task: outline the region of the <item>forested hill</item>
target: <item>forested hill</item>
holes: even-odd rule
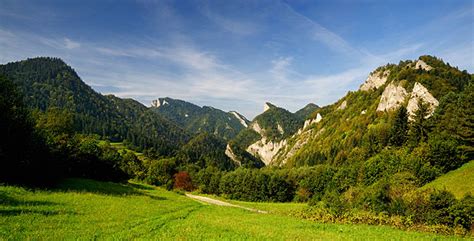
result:
[[[159,155],[171,155],[189,140],[189,135],[181,128],[150,110],[139,102],[129,99],[123,99],[112,96],[104,96],[96,92],[81,80],[75,71],[59,58],[39,57],[11,63],[0,65],[0,75],[4,75],[16,83],[25,98],[24,102],[31,108],[43,111],[56,107],[70,112],[73,116],[75,130],[82,133],[91,134],[97,134],[105,138],[117,141],[124,140],[139,149],[149,148],[153,147]]]
[[[367,160],[378,166],[380,161],[394,160],[398,163],[409,159],[422,165],[424,170],[416,175],[426,175],[420,178],[431,179],[435,176],[458,167],[473,158],[474,135],[473,131],[474,121],[474,89],[472,75],[449,65],[436,57],[422,55],[419,59],[402,61],[398,64],[389,64],[378,68],[371,73],[358,91],[350,92],[334,104],[315,111],[299,134],[287,140],[288,145],[283,148],[274,160],[275,164],[286,165],[290,167],[321,164],[340,165],[350,165]],[[392,167],[383,168],[401,168],[395,162]]]
[[[235,112],[227,112],[208,106],[201,107],[185,101],[166,97],[167,98],[160,98],[153,101],[151,109],[155,112],[168,119],[175,122],[178,125],[191,133],[210,133],[227,140],[234,137],[243,129],[248,125],[249,121],[239,113]]]

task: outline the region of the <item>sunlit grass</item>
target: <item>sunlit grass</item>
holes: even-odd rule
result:
[[[324,224],[303,220],[285,215],[281,212],[303,207],[304,204],[286,204],[264,203],[233,202],[242,205],[271,211],[271,214],[260,214],[237,208],[208,205],[192,200],[182,195],[151,186],[131,183],[126,185],[77,179],[71,179],[65,181],[55,190],[31,190],[19,187],[7,186],[0,186],[0,239],[14,240],[33,239],[105,239],[165,239],[169,240],[184,239],[263,239],[292,240],[387,240],[456,240],[461,238],[441,236],[425,233],[407,232],[383,226]]]

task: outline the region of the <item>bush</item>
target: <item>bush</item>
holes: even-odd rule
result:
[[[186,191],[190,191],[194,190],[194,187],[190,176],[188,173],[188,172],[181,171],[174,175],[174,188]]]

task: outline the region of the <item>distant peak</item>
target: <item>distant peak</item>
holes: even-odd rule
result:
[[[264,112],[265,112],[271,108],[275,108],[276,106],[269,102],[266,102],[264,105]]]
[[[164,98],[160,98],[153,100],[152,99],[151,107],[155,107],[157,108],[161,106],[168,105],[169,105],[169,100],[173,100],[167,97]]]

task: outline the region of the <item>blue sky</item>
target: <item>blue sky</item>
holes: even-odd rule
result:
[[[435,55],[456,66],[474,73],[474,1],[446,0],[420,1],[370,0],[318,1],[301,0],[287,1],[113,1],[46,1],[0,0],[0,64],[37,56],[52,56],[61,58],[74,68],[85,82],[101,93],[133,98],[147,105],[155,98],[168,96],[185,100],[201,105],[210,105],[227,111],[235,110],[251,118],[261,112],[266,100],[293,112],[310,102],[320,105],[331,104],[351,90],[356,90],[374,68],[387,63],[396,63],[400,60],[414,59],[423,54]]]

